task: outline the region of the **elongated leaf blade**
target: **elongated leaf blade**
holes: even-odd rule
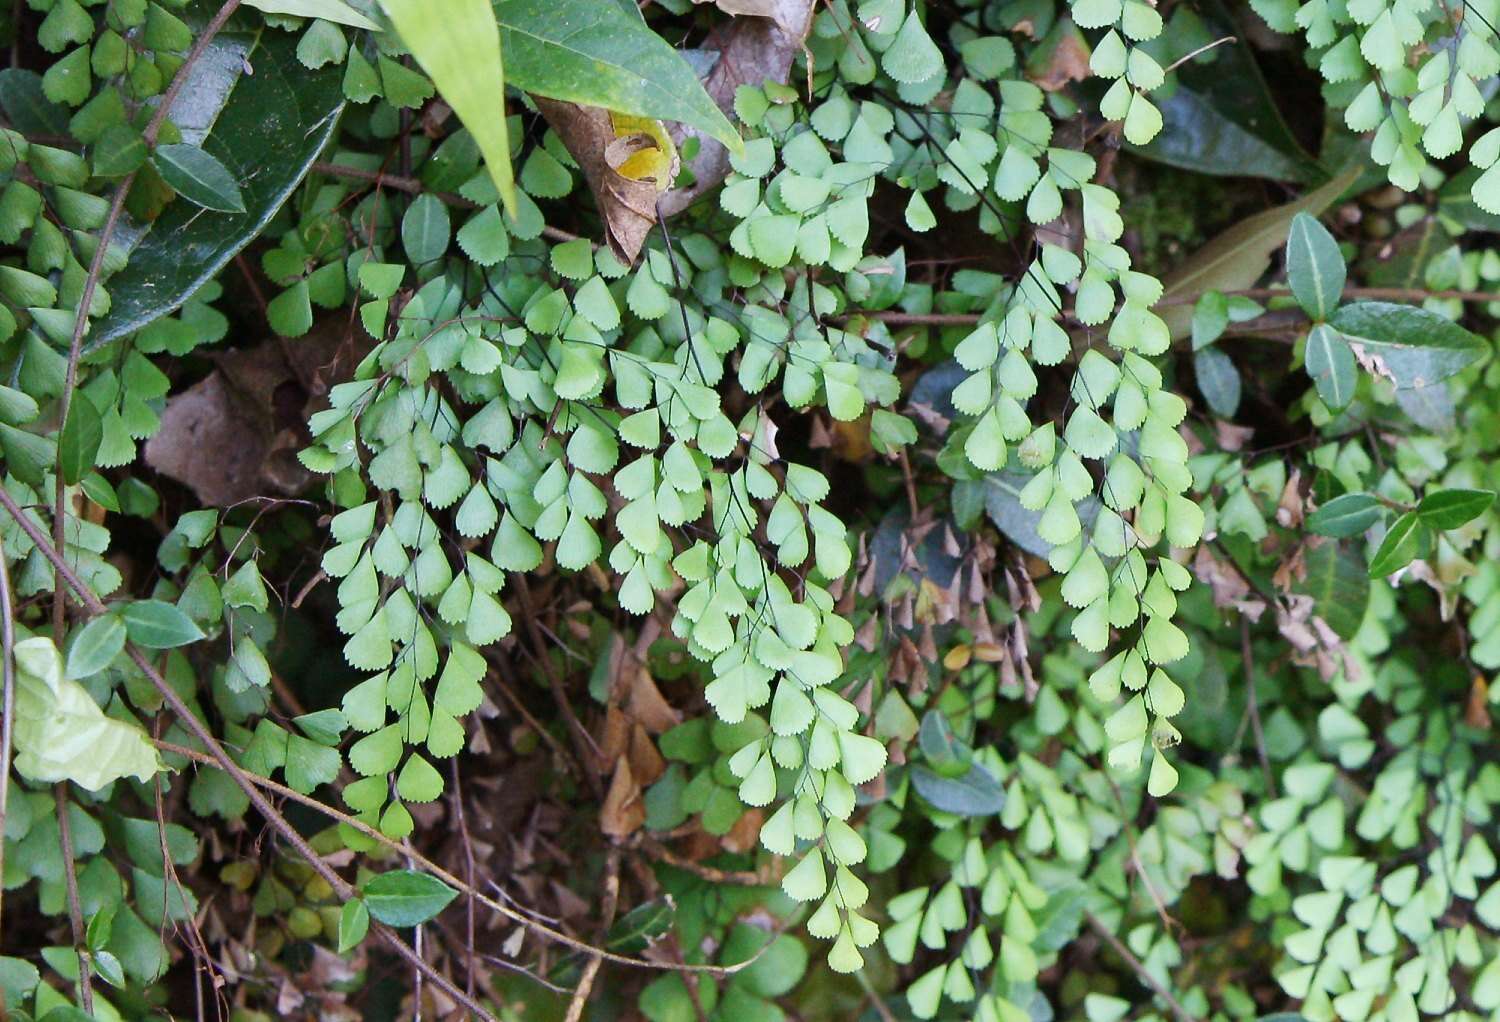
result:
[[[149,226],[129,225],[116,235],[122,248],[129,249],[129,264],[109,279],[110,313],[93,326],[88,338],[88,351],[133,332],[174,311],[262,231],[305,175],[336,129],[343,104],[341,67],[310,71],[296,59],[296,35],[269,31],[250,41],[242,34],[224,33],[211,43],[173,107],[173,122],[184,128],[182,135],[216,157],[240,183],[246,209],[243,213],[208,212],[186,203],[173,203]],[[254,69],[254,75],[242,73],[247,61]]]
[[[1423,554],[1432,539],[1430,531],[1414,512],[1407,512],[1399,517],[1391,526],[1368,565],[1370,578],[1381,578],[1396,572]]]
[[[511,83],[520,89],[546,97],[659,120],[669,120],[701,128],[737,152],[742,143],[736,131],[703,88],[695,72],[679,52],[649,28],[639,16],[631,14],[615,3],[596,0],[501,0],[496,6]]]
[[[233,213],[244,213],[245,207],[243,195],[233,176],[219,160],[198,146],[183,143],[157,146],[152,158],[153,164],[164,181],[183,198],[205,209]]]
[[[381,30],[379,25],[341,0],[245,0],[246,4],[267,13],[319,18],[357,28],[377,31]]]
[[[1315,384],[1320,398],[1328,408],[1336,411],[1345,407],[1352,398],[1358,378],[1356,361],[1348,342],[1334,329],[1325,324],[1319,324],[1310,332],[1306,347],[1306,369]]]
[[[517,211],[503,98],[505,85],[500,35],[494,11],[486,0],[447,0],[437,12],[429,0],[380,0],[383,8],[407,47],[478,144],[490,174],[510,213]],[[601,15],[614,8],[607,3],[596,6]]]

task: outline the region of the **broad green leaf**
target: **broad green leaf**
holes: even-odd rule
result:
[[[1177,299],[1182,303],[1165,306],[1159,313],[1175,340],[1190,336],[1194,302],[1201,293],[1213,290],[1224,292],[1238,291],[1253,286],[1269,267],[1273,254],[1285,243],[1291,221],[1298,212],[1320,213],[1358,179],[1363,167],[1354,165],[1309,194],[1290,203],[1255,214],[1227,229],[1183,261],[1181,268],[1163,278],[1165,299]]]
[[[1416,508],[1417,517],[1429,528],[1440,530],[1455,529],[1477,518],[1490,508],[1496,497],[1495,491],[1468,489],[1446,489],[1426,493]]]
[[[442,881],[428,874],[412,870],[397,870],[376,875],[362,885],[363,899],[371,917],[393,927],[410,927],[422,924],[433,918],[457,896],[457,892]]]
[[[175,605],[159,600],[142,600],[126,604],[119,613],[131,641],[150,649],[166,649],[181,646],[204,638],[204,634],[197,624]]]
[[[205,209],[229,213],[244,213],[246,208],[241,190],[233,175],[216,157],[196,145],[182,143],[157,146],[151,157],[153,165],[166,183],[183,198]]]
[[[1370,359],[1378,374],[1387,378],[1398,388],[1414,388],[1429,385],[1448,378],[1486,355],[1491,348],[1488,342],[1441,315],[1419,307],[1383,302],[1367,301],[1341,307],[1330,322],[1350,343],[1359,346],[1364,356]]]
[[[80,629],[74,638],[67,655],[67,672],[70,677],[78,679],[90,677],[109,666],[123,649],[126,639],[126,627],[117,614],[106,613],[92,619]]]
[[[479,146],[488,171],[508,211],[514,218],[518,211],[511,165],[507,121],[502,107],[505,87],[500,32],[496,23],[497,11],[485,0],[444,0],[439,13],[428,0],[379,0],[404,43]],[[597,8],[601,14],[618,9],[603,4]],[[504,48],[507,62],[513,56],[509,41]]]
[[[245,0],[247,5],[271,14],[280,14],[321,19],[362,29],[380,31],[380,26],[348,5],[341,0]]]
[[[996,815],[1004,809],[1005,791],[989,772],[977,764],[971,764],[966,772],[957,777],[943,776],[921,765],[913,766],[910,771],[910,778],[917,793],[937,809],[958,815],[972,817]]]
[[[673,121],[703,129],[737,152],[741,146],[741,138],[702,86],[696,73],[678,51],[650,29],[639,14],[615,3],[592,0],[499,0],[495,8],[511,84],[522,90],[551,98],[653,119]]]
[[[1287,245],[1287,270],[1288,282],[1298,302],[1313,320],[1324,321],[1331,317],[1338,306],[1346,278],[1346,270],[1343,258],[1334,239],[1315,217],[1305,212],[1299,212],[1293,219]]]
[[[1370,583],[1357,555],[1345,544],[1329,541],[1308,549],[1304,555],[1305,573],[1296,585],[1296,591],[1311,596],[1314,602],[1314,613],[1324,619],[1337,635],[1349,640],[1358,629],[1369,601]]]
[[[127,775],[146,782],[162,767],[144,731],[138,725],[108,717],[82,685],[65,676],[62,659],[49,638],[35,637],[17,642],[14,648],[16,686],[15,701],[15,767],[21,775],[39,783],[70,780],[93,792]]]
[[[213,39],[173,107],[172,121],[183,129],[183,136],[216,158],[241,185],[245,213],[217,213],[178,203],[170,204],[131,248],[128,265],[109,279],[110,311],[89,331],[89,351],[137,330],[175,310],[263,231],[333,136],[343,104],[340,67],[334,66],[311,72],[297,60],[295,34],[269,30],[251,38],[226,31]],[[253,67],[254,74],[241,74],[244,67]]]
[[[1309,531],[1322,535],[1337,538],[1347,538],[1361,534],[1381,518],[1383,514],[1383,506],[1377,498],[1367,493],[1348,493],[1332,499],[1307,516],[1305,523]]]
[[[1416,558],[1423,556],[1431,541],[1431,532],[1414,511],[1399,516],[1392,524],[1370,561],[1368,572],[1370,578],[1382,578],[1404,567]]]

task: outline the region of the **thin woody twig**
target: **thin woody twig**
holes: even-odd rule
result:
[[[1199,1022],[1196,1019],[1120,940],[1093,912],[1086,912],[1085,916],[1090,926],[1135,973],[1140,980],[1164,1001],[1175,1017],[1181,1022]]]
[[[85,1013],[93,1015],[92,969],[85,943],[85,930],[78,890],[75,858],[72,840],[67,785],[66,780],[53,786],[59,834],[60,852],[62,856],[71,934],[78,959],[80,1002]]]
[[[9,778],[12,752],[15,692],[14,661],[14,612],[8,565],[2,553],[0,553],[0,617],[0,667],[3,676],[3,716],[0,720],[0,835],[4,834],[8,808]],[[4,841],[0,839],[0,876],[4,876]],[[0,907],[3,907],[3,890],[0,890]]]
[[[619,886],[620,849],[616,846],[608,852],[605,868],[603,914],[599,930],[599,940],[603,940],[609,928],[613,924],[618,904]],[[586,1006],[603,959],[596,953],[589,959],[584,968],[565,1017],[565,1022],[579,1022]]]

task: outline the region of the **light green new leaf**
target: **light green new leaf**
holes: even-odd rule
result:
[[[14,746],[16,750],[15,767],[24,776],[39,783],[70,780],[93,792],[123,777],[132,776],[146,782],[161,768],[160,760],[140,726],[107,716],[86,689],[64,674],[62,658],[49,638],[36,637],[18,642],[14,648],[16,675]]]
[[[495,8],[512,85],[545,97],[652,119],[675,121],[703,129],[736,151],[741,147],[741,138],[699,82],[698,76],[680,53],[648,27],[640,16],[616,3],[593,0],[500,0]],[[421,10],[428,8],[424,0],[402,0]]]
[[[338,952],[344,954],[351,950],[363,940],[368,930],[370,914],[364,900],[356,899],[345,904],[341,910],[338,929]]]
[[[181,646],[204,638],[204,634],[196,623],[175,605],[158,600],[142,600],[126,605],[120,612],[131,641],[151,649],[166,649]]]
[[[500,38],[495,12],[485,0],[446,0],[439,15],[427,0],[379,0],[401,38],[478,145],[491,176],[512,218],[518,215],[510,153],[507,123],[503,107],[505,85]]]
[[[1415,512],[1407,512],[1399,517],[1391,526],[1368,565],[1370,578],[1381,578],[1399,570],[1423,554],[1430,545],[1431,533]]]
[[[316,18],[367,30],[380,31],[380,26],[355,10],[341,0],[245,0],[246,4],[267,13]]]

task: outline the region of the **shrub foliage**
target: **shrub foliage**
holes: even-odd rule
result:
[[[231,1016],[722,1019],[1247,1020],[1500,1020],[1499,788],[1488,673],[1500,666],[1500,530],[1494,509],[1500,375],[1490,356],[1500,304],[1500,112],[1496,0],[932,0],[30,0],[1,15],[12,57],[0,76],[0,532],[5,557],[2,1005],[13,1018]]]

